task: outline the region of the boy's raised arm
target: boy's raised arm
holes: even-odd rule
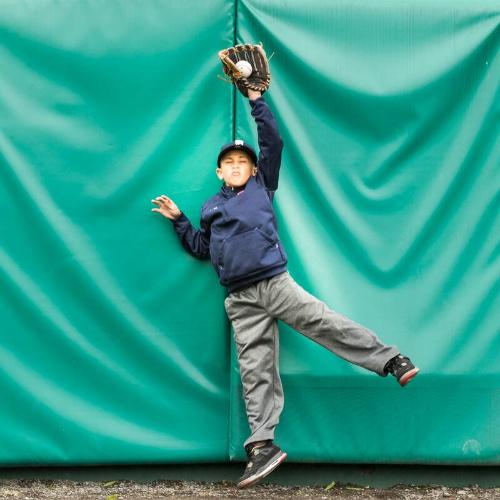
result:
[[[262,96],[260,92],[248,90],[249,101],[252,109],[251,113],[256,122],[257,126],[259,149],[258,168],[262,172],[266,186],[269,190],[274,191],[278,188],[279,171],[281,163],[281,157],[283,146],[283,142],[280,136],[276,119]]]

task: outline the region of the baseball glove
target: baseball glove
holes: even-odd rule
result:
[[[224,71],[242,94],[248,98],[248,88],[263,93],[269,88],[271,78],[268,59],[262,45],[241,44],[219,51],[218,55],[222,63]]]

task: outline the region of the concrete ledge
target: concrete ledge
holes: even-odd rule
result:
[[[388,488],[398,484],[427,485],[436,485],[454,487],[460,487],[476,485],[486,488],[500,487],[500,466],[476,466],[393,465],[299,463],[285,463],[263,482],[292,486],[324,486],[334,481],[341,484],[349,484],[382,488]],[[222,481],[234,481],[243,473],[244,463],[217,464],[212,463],[198,464],[135,465],[60,467],[18,467],[0,468],[0,479],[63,479],[79,481],[95,481],[128,480],[143,482],[158,480],[174,480],[215,482]]]

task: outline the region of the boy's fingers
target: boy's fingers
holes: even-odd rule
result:
[[[165,195],[161,195],[151,200],[151,202],[159,206],[161,208],[159,209],[152,209],[152,211],[157,211],[162,213],[162,210],[166,210],[169,214],[175,207],[175,205],[173,201]]]
[[[167,205],[169,202],[163,198],[161,197],[159,197],[156,199],[160,205]]]

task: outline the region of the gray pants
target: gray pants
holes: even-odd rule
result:
[[[279,353],[278,319],[347,361],[384,376],[383,369],[388,360],[400,353],[396,347],[383,345],[373,332],[332,310],[325,304],[301,288],[293,279],[288,272],[269,278],[242,290],[229,294],[225,301],[225,308],[233,327],[247,416],[251,432],[244,445],[257,441],[274,439],[274,432],[284,405],[284,396],[279,371],[278,357]]]

